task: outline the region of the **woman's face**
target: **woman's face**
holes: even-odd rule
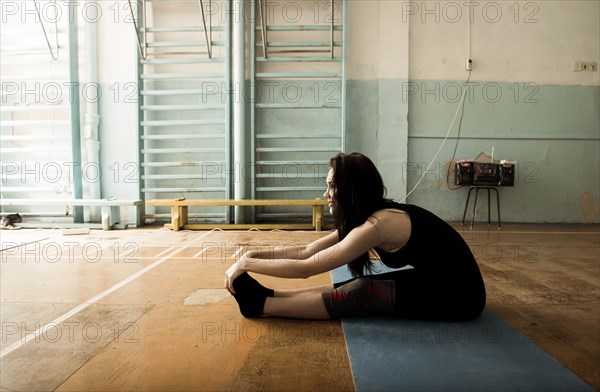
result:
[[[328,201],[329,205],[330,213],[333,214],[336,207],[335,195],[335,191],[333,181],[333,169],[330,168],[326,178],[326,190],[324,194],[325,199]]]

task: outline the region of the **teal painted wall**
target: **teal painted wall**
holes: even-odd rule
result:
[[[466,103],[456,158],[475,159],[481,152],[490,156],[494,147],[494,158],[517,161],[517,176],[514,186],[500,189],[502,221],[536,223],[599,223],[598,200],[600,196],[600,88],[592,86],[566,86],[474,81],[467,90]],[[388,185],[397,190],[404,186],[409,193],[421,177],[443,141],[458,107],[462,92],[463,81],[439,80],[394,81],[390,80],[348,81],[348,151],[362,151],[376,160]],[[449,221],[461,221],[468,190],[447,183],[447,170],[456,142],[458,119],[445,144],[420,184],[408,198],[408,202],[418,204],[430,209]],[[401,144],[403,128],[402,117],[408,112],[408,150],[404,152]],[[487,202],[486,197],[478,203],[476,220],[487,220]],[[395,160],[382,160],[383,150],[388,157],[395,148],[397,152]],[[390,192],[390,196],[402,200],[403,192]],[[493,197],[492,219],[496,216]]]

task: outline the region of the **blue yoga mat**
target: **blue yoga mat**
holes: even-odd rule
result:
[[[528,339],[486,308],[477,320],[461,323],[409,320],[386,317],[364,317],[346,318],[342,320],[356,391],[541,391],[594,391],[590,386]],[[345,281],[351,277],[345,266],[331,272],[333,282]],[[382,266],[377,272],[382,273],[390,270]]]

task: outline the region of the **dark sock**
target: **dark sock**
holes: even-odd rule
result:
[[[233,288],[235,292],[234,297],[238,303],[241,312],[243,316],[248,318],[262,316],[265,302],[267,297],[274,297],[274,290],[264,287],[247,273],[243,273],[233,281]]]

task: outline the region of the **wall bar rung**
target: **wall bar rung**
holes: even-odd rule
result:
[[[7,28],[3,27],[0,35],[3,37],[19,37],[26,36],[30,35],[41,36],[40,29],[36,27],[37,28],[30,28],[24,27],[23,29],[19,29]],[[58,27],[57,31],[60,38],[65,38],[66,40],[68,34],[68,30],[63,27]],[[53,27],[53,33],[55,32],[56,26]]]
[[[268,48],[275,47],[325,47],[329,48],[331,45],[331,41],[274,41],[270,41],[266,44]],[[333,44],[334,47],[341,47],[343,42],[339,41],[334,41]],[[258,41],[256,44],[257,47],[262,47],[263,43]],[[271,51],[268,52],[271,53]]]
[[[142,176],[143,179],[148,180],[160,180],[164,179],[171,180],[196,180],[219,179],[224,179],[224,174],[165,174],[161,175],[157,174],[156,175],[146,175]]]
[[[147,0],[148,2],[161,3],[190,3],[197,4],[198,2],[198,0]]]
[[[163,41],[161,42],[155,42],[147,44],[148,48],[165,48],[186,47],[205,47],[208,45],[203,41]],[[223,46],[226,44],[222,41],[211,41],[212,46]]]
[[[298,133],[299,134],[257,134],[256,137],[258,139],[337,139],[341,137],[339,134],[313,134],[315,135],[303,133],[302,134]]]
[[[210,119],[208,120],[161,120],[141,121],[139,125],[147,127],[162,126],[173,126],[196,125],[225,125],[225,119]]]
[[[0,135],[0,141],[41,141],[61,139],[66,139],[71,136],[67,134],[60,135],[54,134],[44,134],[42,135],[37,134],[33,135]]]
[[[219,105],[144,105],[140,106],[140,110],[149,111],[184,111],[191,110],[195,111],[208,110],[225,110],[225,104],[221,104]]]
[[[326,177],[327,173],[318,174],[316,173],[298,174],[291,170],[289,174],[285,173],[272,173],[256,174],[256,178],[265,178],[269,179],[274,178],[291,178],[295,179],[300,178],[318,179]]]
[[[8,166],[13,166],[16,164],[25,170],[32,168],[51,165],[50,166],[60,165],[65,167],[69,167],[73,164],[69,163],[56,162],[55,160],[50,160],[46,161],[42,160],[27,161],[19,160],[18,162],[14,162],[3,160],[0,167],[3,169]]]
[[[259,153],[269,153],[290,152],[338,152],[342,150],[338,147],[330,147],[332,148],[324,147],[307,147],[297,146],[295,147],[280,148],[276,147],[259,147],[254,150]]]
[[[326,160],[314,160],[292,161],[268,161],[262,160],[264,161],[256,161],[255,164],[259,166],[267,166],[274,165],[274,166],[294,164],[295,165],[328,165],[330,161]]]
[[[214,63],[225,63],[226,59],[224,58],[206,58],[202,57],[200,58],[179,58],[157,59],[152,59],[142,60],[141,63],[145,65],[158,65],[187,64],[191,64]]]
[[[141,192],[148,193],[191,193],[189,192],[199,193],[225,192],[226,189],[223,187],[205,187],[201,188],[191,187],[190,188],[184,187],[179,188],[143,188]]]
[[[269,50],[269,53],[276,53],[285,54],[283,53],[291,54],[312,53],[331,53],[331,49],[321,49],[318,48],[314,49],[281,49]],[[288,56],[291,58],[295,58],[295,56]]]
[[[63,80],[69,77],[67,75],[55,75],[51,77],[47,75],[22,74],[20,75],[3,75],[0,79],[4,82],[14,81],[23,82],[27,82],[52,83],[56,83],[56,85],[61,87],[65,87],[65,85],[61,85],[61,83],[65,83],[60,79],[56,79],[56,77],[60,77],[62,76]],[[4,63],[2,66],[4,67]]]
[[[322,62],[335,63],[344,61],[341,57],[306,57],[294,57],[289,56],[285,57],[267,57],[269,58],[261,57],[257,57],[256,60],[258,62]],[[329,53],[329,50],[324,50],[323,53]],[[276,53],[279,51],[273,51],[269,53]],[[285,52],[288,53],[298,53],[297,51],[295,52]],[[312,50],[308,52],[315,52]]]
[[[175,153],[179,154],[190,153],[220,153],[224,152],[224,148],[165,148],[163,149],[142,149],[140,153],[147,154],[166,154]]]
[[[183,32],[204,32],[203,26],[174,26],[170,27],[149,27],[145,30],[150,33],[160,33]],[[224,32],[224,26],[212,26],[212,31],[217,32]]]
[[[300,72],[277,73],[275,72],[265,72],[261,73],[256,73],[256,78],[276,78],[289,79],[314,78],[337,78],[341,77],[341,73],[321,72],[306,73]]]
[[[296,104],[278,103],[258,103],[254,105],[258,109],[340,109],[342,104],[317,104],[319,103],[311,104],[299,104],[301,103]]]
[[[34,55],[30,56],[26,55],[18,58],[13,57],[9,58],[2,58],[2,66],[4,67],[8,66],[23,65],[30,66],[37,65],[48,66],[47,54],[48,56],[48,51],[47,49],[43,56],[41,55]],[[60,59],[57,61],[53,61],[52,65],[66,65],[66,59]],[[4,56],[4,54],[1,55]]]
[[[44,104],[40,105],[34,105],[12,106],[5,105],[0,107],[0,112],[27,112],[31,113],[36,112],[61,111],[67,112],[69,110],[69,106],[65,105],[47,105]]]
[[[168,135],[142,135],[141,138],[145,140],[164,140],[195,139],[224,139],[226,135],[220,134],[170,134]]]
[[[208,82],[211,86],[211,89],[204,88],[200,89],[175,89],[161,90],[157,90],[145,89],[139,93],[143,96],[160,96],[183,95],[195,95],[214,94],[219,92],[212,89],[217,81],[213,82]],[[221,84],[218,85],[220,88]]]
[[[197,73],[185,74],[144,74],[140,75],[140,79],[151,80],[178,79],[217,79],[222,78],[222,74],[218,73]]]
[[[69,154],[72,150],[66,149],[62,146],[63,148],[59,149],[55,149],[51,147],[36,147],[14,148],[2,148],[2,154],[9,153],[52,153],[53,155],[58,154]]]
[[[324,192],[324,186],[316,186],[312,187],[306,186],[300,186],[298,187],[257,187],[256,190],[258,192],[293,192],[310,191],[314,192],[315,191],[319,191]]]
[[[330,31],[331,27],[330,25],[269,25],[267,27],[267,31]],[[334,25],[334,31],[342,31],[344,26],[338,25]],[[255,29],[260,31],[260,25]]]
[[[142,165],[144,167],[189,167],[216,166],[214,165],[224,167],[225,165],[225,161],[211,161],[207,162],[203,161],[184,161],[182,162],[143,162]]]
[[[22,46],[24,45],[14,46],[3,46],[0,52],[3,56],[8,55],[12,55],[23,54],[27,55],[35,53],[44,53],[48,54],[48,47],[42,44],[31,44],[33,45]],[[65,45],[59,45],[59,49],[65,49]]]
[[[220,219],[224,219],[227,215],[223,213],[192,213],[188,212],[188,218],[192,219],[196,218],[213,219],[217,218]],[[167,214],[144,214],[145,219],[158,219],[171,220],[172,215],[169,213]]]
[[[9,120],[7,121],[2,121],[0,124],[1,127],[10,127],[25,126],[48,127],[70,127],[70,121],[53,121],[31,120]]]

